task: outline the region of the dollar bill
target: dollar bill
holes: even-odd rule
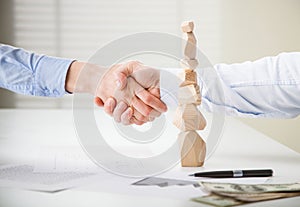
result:
[[[198,202],[211,205],[218,207],[225,207],[238,206],[244,204],[270,200],[300,196],[300,193],[273,193],[255,194],[234,194],[236,195],[228,194],[225,193],[221,195],[219,194],[211,194],[207,196],[194,198],[191,200]]]
[[[200,197],[194,198],[191,200],[198,202],[211,205],[218,207],[226,207],[237,206],[243,204],[244,204],[244,202],[236,200],[233,198],[223,196],[214,194],[209,194],[211,195]]]
[[[282,198],[286,198],[291,197],[300,196],[300,193],[298,192],[291,192],[287,193],[263,193],[255,194],[257,193],[251,194],[247,194],[225,193],[219,193],[217,194],[223,196],[227,197],[230,197],[240,201],[249,202],[254,202],[270,200]]]
[[[291,197],[300,196],[300,183],[282,184],[257,184],[255,185],[243,184],[223,183],[202,182],[198,183],[208,191],[212,193],[207,196],[195,198],[192,200],[199,202],[221,207],[226,207],[235,206],[243,204],[248,203],[263,201]]]
[[[243,184],[223,183],[204,182],[200,182],[200,185],[204,187],[207,190],[212,192],[216,192],[237,193],[260,193],[281,192],[300,192],[300,183],[282,184],[254,184],[256,185],[250,184]]]

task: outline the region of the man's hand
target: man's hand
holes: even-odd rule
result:
[[[159,89],[159,71],[145,66],[135,61],[132,61],[127,63],[113,66],[103,77],[97,90],[97,96],[100,97],[95,99],[96,104],[97,102],[101,107],[102,103],[99,99],[103,100],[105,111],[114,117],[115,121],[120,122],[126,125],[134,123],[139,125],[149,121],[153,121],[157,117],[163,112],[167,110],[166,105],[160,100]],[[127,78],[132,72],[135,75]],[[110,90],[113,90],[115,94],[111,94]],[[140,83],[143,83],[142,86],[137,81],[138,79]]]
[[[132,78],[149,92],[160,100],[160,93],[159,86],[160,74],[159,70],[154,69],[147,66],[145,66],[140,63],[135,61],[131,61],[125,65],[125,64],[118,68],[115,73],[121,90],[128,85],[129,82],[133,80],[130,78]],[[156,116],[146,116],[142,116],[136,111],[132,112],[130,108],[126,107],[125,103],[121,102],[117,104],[114,99],[110,98],[104,104],[105,111],[113,116],[116,120],[120,121],[124,124],[133,123],[137,123],[141,124],[149,121],[153,121]],[[156,98],[151,100],[147,100],[148,104],[153,107],[159,105],[161,101],[158,102]],[[164,108],[155,115],[159,116],[163,112],[167,111],[167,107],[164,105],[161,106]],[[131,113],[133,115],[130,117]],[[144,118],[147,117],[147,119]]]
[[[95,103],[100,106],[105,105],[105,109],[109,114],[113,115],[116,121],[126,124],[134,123],[141,124],[147,121],[152,120],[161,114],[159,113],[166,111],[166,107],[164,103],[160,101],[160,99],[138,84],[133,78],[126,80],[126,84],[124,84],[124,80],[120,81],[118,78],[137,69],[132,62],[115,65],[110,68],[109,69],[92,64],[79,62],[76,61],[71,64],[67,74],[65,87],[67,91],[72,92],[89,93],[95,95]],[[129,116],[130,118],[130,123],[125,123]],[[115,106],[118,109],[113,113]],[[124,109],[127,113],[123,113]],[[136,118],[132,118],[134,114]],[[128,106],[132,106],[129,109]],[[117,112],[122,112],[121,114]]]

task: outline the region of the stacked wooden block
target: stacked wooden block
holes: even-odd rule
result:
[[[197,43],[193,32],[194,26],[194,22],[184,22],[181,27],[182,31],[187,34],[187,43],[184,50],[184,59],[181,60],[181,65],[184,70],[178,77],[182,80],[178,93],[178,102],[179,104],[175,114],[175,117],[173,122],[175,126],[181,130],[180,134],[178,136],[182,145],[181,152],[181,165],[184,167],[195,167],[202,166],[204,163],[206,152],[206,144],[201,137],[197,132],[197,130],[203,130],[206,125],[206,120],[198,109],[197,106],[201,104],[201,95],[199,87],[197,81],[197,74],[195,70],[198,65],[198,62],[196,58]]]

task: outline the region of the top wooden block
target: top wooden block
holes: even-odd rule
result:
[[[194,28],[194,23],[191,21],[185,21],[187,22],[183,22],[181,26],[182,31],[185,33],[192,32]]]

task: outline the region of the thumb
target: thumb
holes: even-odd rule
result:
[[[130,61],[130,62],[123,64],[114,72],[117,80],[116,81],[117,87],[120,89],[122,89],[126,87],[127,83],[127,78],[131,75],[136,71],[140,69],[141,63],[137,61]]]
[[[127,76],[123,73],[119,71],[116,71],[115,74],[116,78],[116,82],[117,88],[121,90],[125,88],[127,84]]]

